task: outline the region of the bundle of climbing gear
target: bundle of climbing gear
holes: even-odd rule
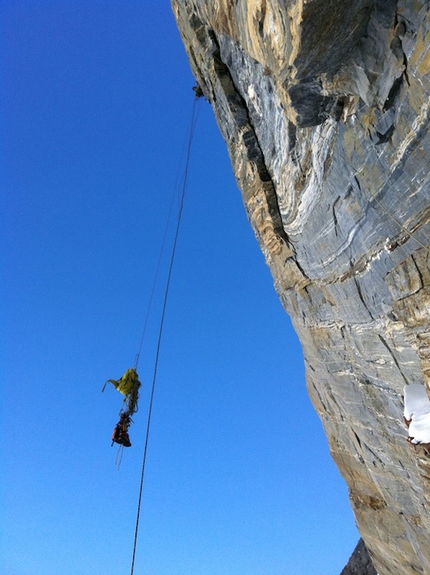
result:
[[[125,447],[130,447],[131,444],[128,433],[128,429],[132,422],[131,416],[138,411],[139,388],[141,384],[138,378],[138,374],[134,368],[129,368],[119,380],[110,379],[105,382],[102,392],[108,383],[112,383],[118,391],[125,396],[123,401],[123,405],[119,413],[120,419],[114,429],[112,436],[112,444],[116,443]]]
[[[114,429],[112,436],[112,444],[116,443],[125,447],[130,447],[131,445],[130,439],[128,433],[128,428],[131,423],[131,419],[127,413],[121,413],[120,419],[118,423]]]
[[[202,90],[202,89],[198,83],[192,88],[196,98],[198,99],[205,95],[204,94]]]

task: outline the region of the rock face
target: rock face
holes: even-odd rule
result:
[[[348,563],[342,571],[340,575],[378,575],[372,564],[368,553],[364,543],[361,538],[348,562]]]
[[[225,139],[247,213],[272,273],[279,297],[292,319],[303,346],[309,394],[323,422],[334,460],[348,485],[357,524],[379,575],[430,574],[430,454],[426,447],[409,445],[402,415],[404,385],[423,382],[430,391],[430,176],[429,171],[430,17],[428,0],[172,0],[173,8],[196,80],[214,109],[221,132]]]

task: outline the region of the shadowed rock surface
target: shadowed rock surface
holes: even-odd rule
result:
[[[353,553],[344,569],[342,571],[340,575],[377,575],[377,573],[371,562],[370,558],[364,543],[362,539],[360,539]]]
[[[430,387],[430,176],[429,171],[430,17],[428,0],[356,0],[352,3],[335,0],[172,0],[172,5],[195,77],[213,108],[227,146],[247,214],[273,276],[275,288],[298,333],[304,351],[308,392],[322,421],[335,462],[348,485],[357,525],[379,575],[403,575],[430,574],[430,457],[426,447],[412,447],[406,440],[408,433],[403,420],[403,387],[415,382]]]

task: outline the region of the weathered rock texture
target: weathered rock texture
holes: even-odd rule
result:
[[[372,564],[368,553],[364,543],[361,538],[357,545],[346,566],[342,571],[340,575],[378,575]]]
[[[212,104],[228,149],[250,221],[270,267],[280,299],[292,319],[303,346],[309,394],[323,422],[333,457],[348,485],[357,524],[379,575],[430,574],[430,457],[425,448],[414,448],[406,442],[407,432],[402,419],[404,385],[424,382],[430,390],[430,197],[429,172],[430,17],[428,0],[407,0],[171,0],[193,70],[207,100]]]

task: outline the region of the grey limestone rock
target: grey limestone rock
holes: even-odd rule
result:
[[[377,575],[377,573],[371,562],[370,558],[364,543],[361,538],[357,545],[346,566],[342,571],[340,575]]]
[[[172,0],[172,6],[195,77],[212,106],[226,143],[247,214],[273,276],[275,287],[303,345],[309,394],[325,428],[332,456],[349,487],[350,499],[361,535],[379,575],[403,575],[430,574],[430,459],[428,449],[409,445],[402,415],[404,385],[423,382],[430,390],[430,176],[429,169],[430,147],[430,16],[428,0],[247,0]]]

